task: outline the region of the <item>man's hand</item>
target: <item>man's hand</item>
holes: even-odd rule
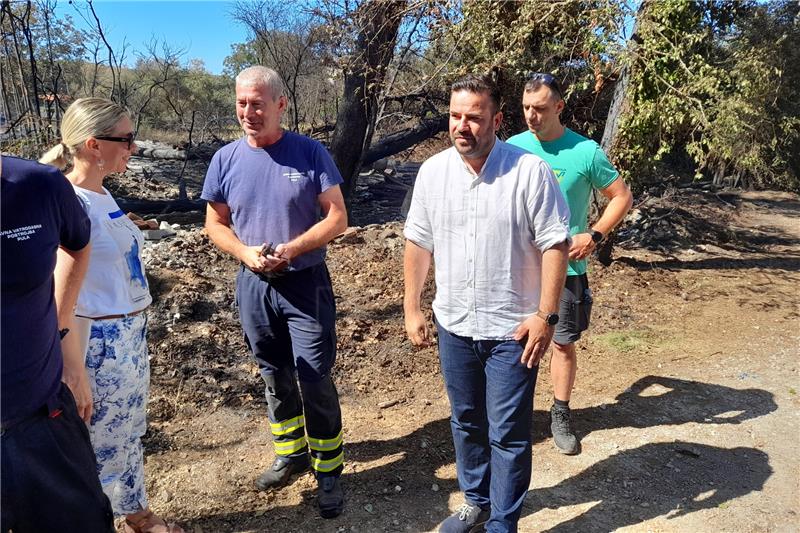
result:
[[[519,342],[527,338],[524,350],[521,359],[521,363],[529,368],[536,366],[544,355],[550,343],[554,333],[554,328],[546,324],[544,320],[534,314],[529,317],[518,326],[514,334],[514,339]]]
[[[423,347],[432,345],[432,335],[426,319],[420,309],[418,309],[410,312],[406,311],[405,316],[405,328],[409,339],[414,346]]]
[[[569,249],[569,260],[579,260],[588,257],[596,247],[596,243],[592,239],[590,233],[579,233],[572,236],[572,243]]]
[[[277,245],[272,253],[266,256],[268,262],[267,271],[272,272],[279,272],[285,269],[290,265],[292,260],[299,255],[298,250],[292,241],[288,243],[281,243]]]
[[[254,272],[263,272],[267,265],[267,258],[263,257],[261,253],[264,245],[259,246],[243,246],[237,255],[237,257],[246,267]]]
[[[289,262],[299,255],[295,245],[291,242],[287,243],[281,243],[276,246],[273,255],[278,258],[284,259]]]

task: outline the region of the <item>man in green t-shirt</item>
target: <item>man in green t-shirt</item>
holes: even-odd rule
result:
[[[575,343],[588,327],[592,301],[586,274],[586,258],[595,248],[624,217],[632,205],[632,193],[596,142],[578,134],[563,125],[560,117],[565,105],[561,88],[557,80],[550,74],[539,73],[531,76],[525,86],[522,101],[524,113],[529,130],[511,137],[507,142],[529,151],[540,157],[551,166],[570,209],[570,232],[573,240],[569,253],[570,259],[565,286],[560,303],[559,318],[553,338],[553,353],[549,364],[554,393],[554,404],[551,410],[551,428],[555,444],[560,451],[566,454],[579,453],[579,444],[571,425],[569,402],[574,384],[577,368]],[[598,189],[609,201],[601,217],[589,228],[587,221],[592,189]]]

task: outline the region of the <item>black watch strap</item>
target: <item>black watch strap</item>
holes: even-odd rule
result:
[[[593,242],[598,243],[602,241],[605,237],[603,233],[599,231],[592,229],[591,231],[590,229],[591,238]]]
[[[60,339],[63,339],[69,332],[70,331],[69,328],[64,328],[60,330],[59,331]]]

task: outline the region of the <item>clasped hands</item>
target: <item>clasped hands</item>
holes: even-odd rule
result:
[[[246,246],[240,254],[239,258],[244,265],[253,272],[260,273],[277,273],[286,269],[291,263],[291,261],[296,255],[289,243],[280,243],[273,249],[271,243],[266,243],[256,246]]]

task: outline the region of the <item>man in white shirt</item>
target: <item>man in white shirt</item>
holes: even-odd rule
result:
[[[497,87],[489,78],[469,74],[451,86],[449,129],[453,147],[430,158],[420,168],[405,228],[405,326],[411,342],[416,345],[430,344],[433,335],[421,310],[421,293],[431,262],[435,258],[436,294],[433,305],[438,336],[441,367],[451,406],[451,420],[459,484],[466,502],[439,526],[444,533],[471,531],[485,523],[486,532],[515,532],[531,477],[531,440],[532,398],[539,362],[552,338],[566,267],[569,242],[569,211],[551,170],[540,158],[500,141],[495,135],[502,121]]]

